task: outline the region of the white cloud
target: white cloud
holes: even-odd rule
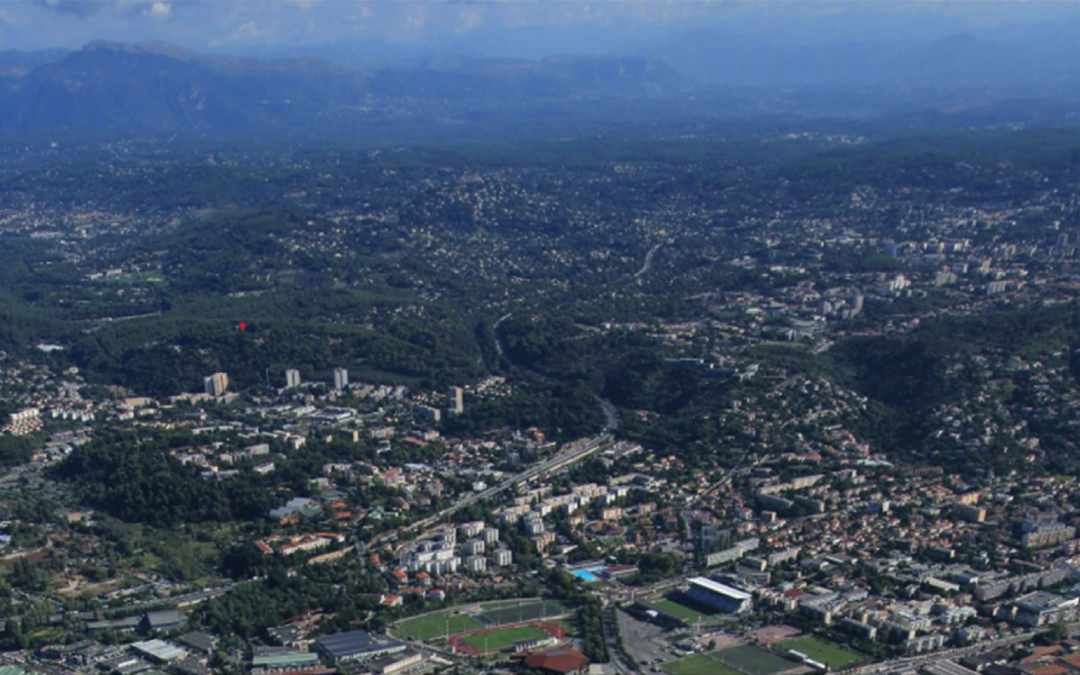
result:
[[[427,22],[427,15],[422,4],[410,6],[405,18],[406,25],[411,29],[419,29],[424,27]]]
[[[160,0],[155,0],[145,12],[150,17],[163,20],[169,18],[172,13],[171,3]]]
[[[483,18],[480,11],[473,7],[465,7],[460,13],[456,30],[457,34],[467,33],[472,31],[479,27],[483,22]]]
[[[248,21],[241,25],[236,31],[235,36],[240,39],[252,41],[257,40],[262,37],[262,32],[254,21]]]

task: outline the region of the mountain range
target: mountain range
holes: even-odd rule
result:
[[[121,136],[144,133],[264,134],[418,138],[448,140],[501,136],[606,134],[625,127],[693,132],[721,120],[791,118],[889,119],[890,123],[919,127],[1018,124],[1070,124],[1076,119],[1080,77],[1072,67],[1045,58],[1056,46],[1020,48],[1004,56],[995,42],[960,35],[924,45],[852,43],[822,47],[779,47],[760,40],[702,32],[681,34],[637,49],[663,55],[558,55],[535,59],[451,55],[421,56],[382,61],[351,58],[349,52],[338,50],[334,59],[316,55],[261,57],[204,54],[161,43],[92,42],[81,49],[0,53],[0,136],[68,133]]]
[[[230,130],[304,126],[349,128],[362,122],[462,116],[481,110],[513,109],[559,102],[663,98],[690,92],[692,83],[658,60],[642,57],[597,57],[555,56],[536,61],[516,59],[425,58],[372,67],[344,66],[316,58],[257,59],[196,54],[166,44],[131,44],[96,42],[76,51],[40,53],[0,52],[0,130],[13,133],[36,130],[129,131]]]

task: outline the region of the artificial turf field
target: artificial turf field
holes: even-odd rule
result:
[[[710,657],[729,667],[746,675],[773,675],[802,665],[794,660],[787,659],[755,646],[741,645],[713,653]]]
[[[779,643],[778,647],[783,650],[793,650],[803,653],[811,659],[824,663],[834,670],[841,670],[859,664],[865,660],[863,656],[856,652],[849,650],[831,642],[812,636],[805,636]]]
[[[495,626],[508,623],[517,623],[560,616],[571,612],[570,608],[558,601],[534,601],[520,604],[501,603],[497,606],[490,609],[485,608],[478,617],[487,625]]]
[[[401,621],[392,631],[398,638],[422,641],[429,641],[438,638],[510,623],[516,623],[560,616],[570,613],[572,609],[561,602],[532,600],[521,603],[514,601],[497,601],[480,604],[478,612],[467,613],[464,607],[445,610]]]
[[[730,668],[717,661],[708,655],[695,655],[680,660],[667,662],[662,665],[662,669],[671,675],[743,675],[738,671]]]
[[[484,628],[485,624],[468,614],[453,614],[454,610],[446,610],[425,615],[403,621],[394,629],[394,633],[401,638],[414,640],[427,641],[437,638]]]
[[[533,625],[525,625],[496,630],[486,633],[470,635],[463,638],[463,642],[481,652],[497,651],[511,647],[517,643],[526,640],[542,639],[548,637],[548,633]]]

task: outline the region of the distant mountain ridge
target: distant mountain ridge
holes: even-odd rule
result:
[[[1015,125],[1073,125],[1080,119],[1080,70],[1067,63],[1044,65],[1058,45],[1029,45],[1012,55],[996,42],[959,34],[915,48],[909,43],[852,42],[825,46],[776,45],[762,40],[700,31],[672,36],[661,44],[643,45],[631,55],[551,55],[537,59],[442,55],[380,60],[323,59],[316,50],[252,57],[200,53],[165,43],[92,42],[77,51],[0,52],[0,137],[65,134],[124,137],[141,134],[190,134],[256,138],[313,137],[385,142],[487,140],[517,138],[706,133],[729,122],[768,126],[775,120],[796,124],[809,120],[857,120],[895,129]],[[1080,58],[1080,45],[1060,48]]]
[[[461,114],[479,107],[486,109],[559,100],[634,99],[670,96],[686,92],[694,85],[666,65],[648,57],[597,57],[557,56],[538,61],[503,59],[435,59],[369,68],[348,67],[312,57],[266,60],[199,54],[163,43],[131,44],[98,41],[76,51],[39,57],[11,55],[0,61],[12,75],[0,80],[0,131],[51,129],[162,131],[253,129],[298,125],[331,125],[372,120]]]

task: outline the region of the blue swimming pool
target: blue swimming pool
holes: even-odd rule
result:
[[[590,571],[584,570],[573,571],[573,575],[587,582],[597,581],[598,577]]]

